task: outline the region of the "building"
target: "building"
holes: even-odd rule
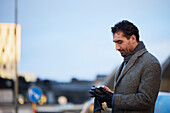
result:
[[[169,92],[170,92],[170,55],[162,65],[162,79],[161,84],[160,91]]]

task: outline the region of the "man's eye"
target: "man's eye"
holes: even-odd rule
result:
[[[118,44],[121,44],[122,42],[123,41],[118,41]]]

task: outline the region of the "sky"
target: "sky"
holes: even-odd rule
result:
[[[116,67],[120,65],[123,60],[119,52],[115,51],[115,45],[112,39],[112,34],[110,28],[120,21],[125,19],[130,21],[138,27],[140,36],[140,40],[144,42],[148,51],[157,57],[161,64],[163,64],[170,54],[170,31],[169,33],[170,25],[170,0],[18,0],[18,16],[17,23],[21,25],[21,58],[18,64],[18,73],[34,73],[41,79],[47,79],[66,82],[71,80],[72,76],[80,80],[95,80],[97,75],[109,75]],[[0,23],[14,23],[15,21],[14,11],[15,7],[14,0],[0,0]]]

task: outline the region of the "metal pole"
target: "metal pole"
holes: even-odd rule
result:
[[[14,97],[15,103],[15,113],[18,113],[18,102],[17,104],[18,98],[18,78],[17,65],[17,2],[19,1],[15,0],[15,34],[14,39],[15,37],[14,41],[15,39],[15,99]]]

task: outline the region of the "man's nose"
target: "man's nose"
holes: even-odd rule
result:
[[[116,50],[117,52],[120,48],[120,47],[117,43],[116,45]]]

